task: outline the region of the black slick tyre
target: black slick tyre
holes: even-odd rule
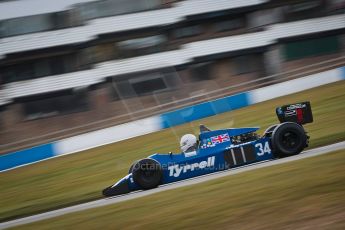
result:
[[[302,126],[296,123],[290,122],[286,122],[277,126],[273,131],[271,139],[271,142],[274,154],[278,157],[285,157],[294,155],[298,154],[303,151],[307,144],[307,136]]]
[[[132,171],[133,178],[134,182],[144,189],[151,189],[157,187],[161,182],[163,174],[162,169],[160,165],[156,160],[147,158],[148,159],[143,159],[139,161],[133,166]]]

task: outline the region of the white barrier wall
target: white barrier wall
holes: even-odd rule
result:
[[[54,149],[55,147],[55,155],[63,155],[72,153],[116,142],[131,138],[150,133],[158,131],[161,129],[161,121],[159,116],[155,116],[127,123],[126,123],[112,127],[83,134],[65,139],[55,142]]]
[[[345,79],[345,73],[344,71],[345,67],[341,67],[343,68],[334,69],[304,77],[284,82],[265,87],[253,90],[249,92],[250,104],[253,104],[268,100],[279,97],[309,89],[334,82]]]

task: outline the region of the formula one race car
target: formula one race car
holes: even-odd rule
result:
[[[103,196],[111,196],[129,193],[131,191],[151,189],[163,184],[179,181],[185,179],[232,168],[256,162],[295,155],[303,151],[304,148],[308,146],[309,137],[304,129],[302,125],[313,121],[310,102],[303,102],[279,107],[275,110],[281,124],[275,124],[266,129],[262,136],[255,133],[259,128],[233,128],[217,130],[212,131],[203,125],[200,126],[200,133],[197,147],[194,151],[177,154],[154,154],[144,159],[137,161],[131,166],[127,175],[113,185],[104,189]]]

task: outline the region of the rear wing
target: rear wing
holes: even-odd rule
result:
[[[313,121],[313,117],[310,102],[300,102],[302,103],[298,103],[286,105],[279,107],[276,108],[276,113],[278,118],[281,123],[286,122],[293,122],[297,123],[301,125],[308,123],[312,123]]]

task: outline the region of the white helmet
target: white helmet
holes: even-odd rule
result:
[[[197,143],[197,139],[195,135],[191,134],[186,134],[183,136],[182,137],[180,141],[180,147],[182,151],[183,152],[187,152],[191,147],[195,147],[193,149],[194,151],[196,148]]]

